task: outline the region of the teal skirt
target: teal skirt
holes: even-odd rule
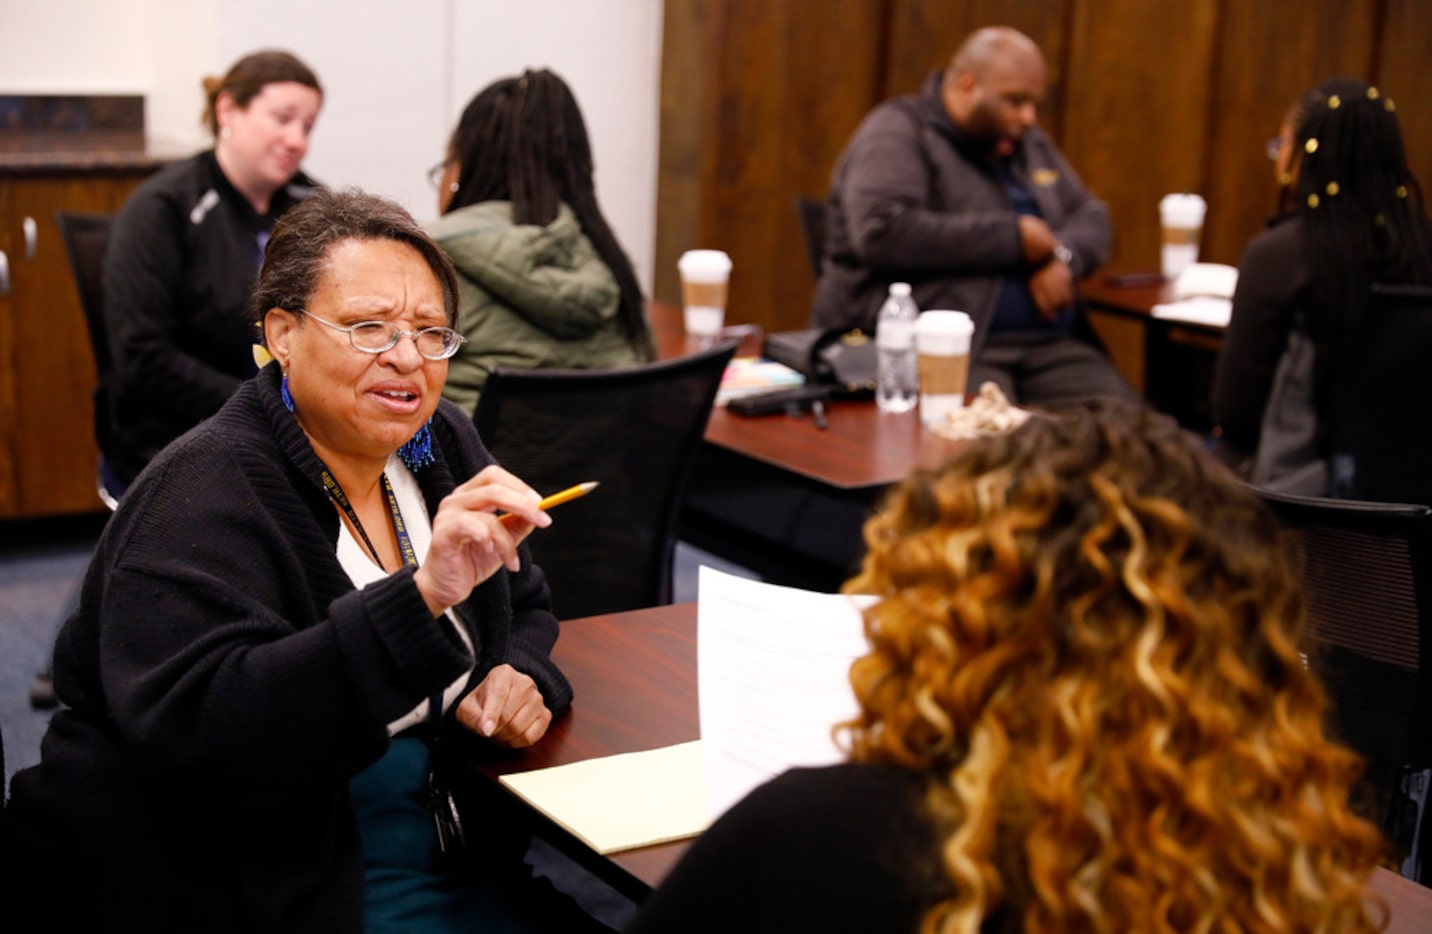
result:
[[[452,868],[441,855],[435,823],[427,804],[429,748],[420,738],[406,737],[393,740],[385,756],[351,780],[350,790],[362,840],[366,872],[365,887],[366,930],[370,932],[525,932],[546,930],[546,924],[530,915],[521,878],[490,877],[466,867]],[[469,839],[469,846],[481,846],[480,840]]]

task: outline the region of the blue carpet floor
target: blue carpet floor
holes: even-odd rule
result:
[[[60,612],[69,589],[79,581],[98,533],[98,521],[23,523],[0,526],[0,670],[0,728],[3,732],[6,788],[13,772],[38,762],[40,742],[51,712],[33,710],[29,702],[29,689],[36,675],[46,668]]]

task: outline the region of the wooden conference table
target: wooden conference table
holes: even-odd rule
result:
[[[913,466],[934,466],[959,448],[957,444],[920,428],[915,414],[882,415],[872,401],[830,403],[827,413],[828,428],[820,429],[808,415],[747,417],[732,414],[723,407],[714,408],[705,435],[706,442],[802,475],[837,489],[862,489],[885,486],[904,478]],[[694,352],[707,345],[685,334],[680,308],[654,302],[648,310],[662,360]],[[762,339],[759,328],[749,331],[735,331],[733,337],[741,342],[737,354],[760,355]]]
[[[958,444],[921,429],[917,413],[882,414],[871,401],[829,403],[823,430],[808,413],[742,417],[717,406],[710,416],[703,446],[688,484],[679,530],[680,539],[757,572],[771,582],[828,592],[836,589],[856,568],[863,549],[860,527],[884,490],[916,469],[936,466],[960,449]],[[1080,285],[1090,308],[1139,323],[1144,332],[1145,398],[1195,432],[1212,428],[1209,400],[1221,328],[1153,319],[1152,306],[1172,299],[1170,286],[1145,274],[1100,274]],[[668,360],[709,346],[685,333],[680,306],[654,302],[647,307],[660,357]],[[724,339],[739,339],[738,355],[759,355],[764,337],[759,328],[730,327]]]
[[[495,753],[478,768],[491,781],[505,774],[616,754],[658,748],[699,738],[697,689],[696,604],[682,604],[566,621],[552,656],[573,685],[576,699],[569,713],[552,725],[546,737],[533,748],[520,752]],[[538,831],[622,892],[639,900],[663,879],[690,844],[681,841],[602,856],[533,811]],[[1389,932],[1397,934],[1432,931],[1432,890],[1380,868],[1375,874],[1371,888],[1391,909]]]
[[[1215,325],[1189,323],[1154,318],[1151,313],[1154,305],[1174,300],[1171,287],[1167,282],[1148,273],[1100,273],[1080,284],[1080,290],[1091,313],[1101,313],[1140,323],[1142,330],[1142,346],[1144,397],[1154,408],[1172,415],[1192,431],[1207,432],[1213,424],[1210,402],[1215,361],[1222,342],[1223,328]]]
[[[717,406],[710,415],[703,448],[688,484],[679,534],[682,540],[758,572],[768,581],[827,592],[835,590],[854,569],[863,550],[859,528],[881,492],[917,467],[935,467],[958,450],[960,445],[920,428],[917,413],[884,414],[869,400],[828,403],[823,430],[808,413],[742,417]],[[685,334],[680,307],[654,303],[648,309],[660,357],[670,358],[700,350],[705,344]],[[740,354],[759,355],[763,334],[734,328],[731,337],[741,339]]]

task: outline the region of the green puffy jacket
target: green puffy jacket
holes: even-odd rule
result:
[[[655,358],[649,331],[635,342],[626,335],[618,315],[620,294],[617,282],[565,204],[549,226],[514,225],[510,202],[494,201],[470,205],[439,218],[428,231],[452,260],[458,272],[459,298],[458,330],[468,339],[451,361],[444,395],[471,413],[488,375],[495,366],[517,367],[608,368],[635,365]]]

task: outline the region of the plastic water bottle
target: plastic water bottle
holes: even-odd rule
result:
[[[919,311],[911,295],[911,285],[901,282],[890,284],[889,295],[879,313],[876,329],[877,361],[876,401],[881,411],[899,413],[911,411],[917,404],[919,391],[917,360],[915,342],[915,326]]]

